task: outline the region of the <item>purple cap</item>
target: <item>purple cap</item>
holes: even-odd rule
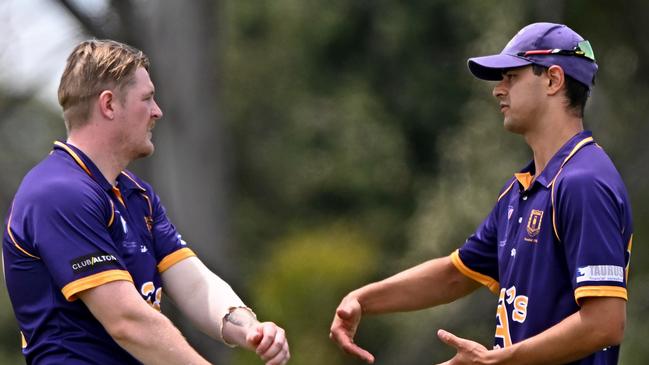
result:
[[[500,54],[487,56],[470,58],[467,63],[470,70],[477,78],[488,80],[502,80],[502,70],[534,64],[547,67],[558,65],[563,69],[565,74],[585,85],[590,89],[597,71],[598,67],[594,60],[566,52],[576,50],[580,43],[585,41],[581,36],[565,25],[550,23],[533,23],[520,30],[517,35],[512,38]],[[544,54],[536,54],[518,55],[530,51],[549,51]]]

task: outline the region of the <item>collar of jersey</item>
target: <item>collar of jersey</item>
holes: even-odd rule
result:
[[[78,148],[70,144],[60,141],[54,141],[54,150],[60,150],[66,153],[76,162],[79,167],[83,170],[105,190],[110,191],[113,187],[106,179],[91,159]],[[117,177],[117,184],[127,190],[136,189],[146,191],[132,176],[133,175],[123,170]]]
[[[139,190],[146,193],[146,189],[141,185],[130,171],[124,170],[118,175],[117,180],[118,184],[123,188],[127,190]]]
[[[550,160],[543,171],[534,181],[534,183],[539,183],[548,189],[552,184],[554,179],[564,165],[583,147],[590,144],[595,143],[590,131],[584,130],[574,136],[560,148]],[[535,169],[534,161],[532,160],[527,166],[518,173],[515,174],[515,178],[525,187],[525,181],[528,176],[534,175]]]

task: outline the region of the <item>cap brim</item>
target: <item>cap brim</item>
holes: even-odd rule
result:
[[[472,74],[476,77],[483,80],[496,81],[502,79],[502,72],[506,69],[520,67],[532,64],[531,61],[515,56],[504,54],[470,58],[468,61],[468,66]]]

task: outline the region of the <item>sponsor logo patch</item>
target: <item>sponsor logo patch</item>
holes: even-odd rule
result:
[[[70,261],[71,268],[75,274],[86,272],[94,269],[100,267],[114,265],[118,263],[117,259],[114,255],[101,252],[97,252],[92,254],[87,255],[76,258]]]
[[[605,281],[620,282],[620,283],[624,281],[624,268],[620,266],[610,265],[591,265],[593,266],[578,267],[578,275],[575,282],[580,283],[586,281]]]

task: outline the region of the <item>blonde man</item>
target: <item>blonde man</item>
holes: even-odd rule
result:
[[[142,52],[127,45],[108,40],[91,40],[80,43],[70,55],[60,83],[58,95],[63,111],[68,136],[66,142],[55,142],[52,152],[26,175],[17,192],[9,215],[3,241],[3,249],[7,287],[23,338],[23,352],[28,364],[209,364],[185,340],[181,334],[159,310],[163,289],[184,314],[204,332],[215,339],[255,351],[267,365],[285,364],[290,356],[284,330],[271,322],[258,322],[254,314],[226,283],[209,270],[196,256],[169,220],[162,204],[151,186],[126,169],[129,162],[153,154],[152,131],[155,124],[163,115],[154,98],[154,86],[149,77],[149,60]]]

